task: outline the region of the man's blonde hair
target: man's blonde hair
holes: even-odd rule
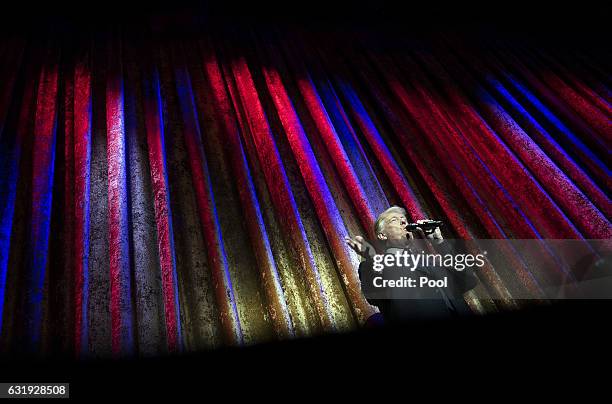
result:
[[[374,225],[375,234],[377,235],[383,232],[385,224],[386,219],[392,214],[399,214],[406,215],[406,210],[398,206],[392,206],[380,214],[377,219]]]

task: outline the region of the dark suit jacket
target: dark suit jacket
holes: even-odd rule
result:
[[[472,272],[466,271],[460,272],[438,268],[419,268],[413,272],[407,271],[397,271],[395,267],[386,267],[382,272],[383,279],[397,279],[401,276],[407,276],[413,278],[417,281],[422,275],[430,279],[441,279],[445,276],[448,280],[448,288],[404,288],[400,289],[388,288],[383,291],[379,290],[374,291],[371,285],[374,277],[382,275],[373,270],[373,262],[371,258],[359,264],[359,275],[363,290],[369,303],[378,307],[386,323],[396,323],[416,319],[423,319],[442,318],[470,314],[471,312],[463,297],[464,293],[474,288],[478,282],[477,278]],[[437,252],[441,254],[453,253],[448,243],[444,242],[436,246]]]

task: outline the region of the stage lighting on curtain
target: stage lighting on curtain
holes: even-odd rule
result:
[[[0,304],[1,344],[3,351],[68,352],[81,356],[156,355],[354,330],[377,311],[363,298],[356,270],[360,258],[343,242],[346,235],[372,236],[375,216],[391,205],[405,206],[412,221],[428,217],[445,220],[447,238],[609,239],[612,233],[610,199],[610,81],[600,58],[586,49],[554,50],[518,41],[485,46],[467,39],[438,36],[418,41],[344,33],[331,38],[308,34],[280,36],[258,32],[236,37],[195,30],[183,38],[145,36],[126,32],[81,37],[9,38],[2,41],[0,79]],[[514,262],[513,271],[501,273],[489,264],[479,273],[481,285],[465,296],[473,311],[483,313],[517,307],[513,298],[522,288],[539,294],[541,277],[574,275],[563,267],[555,274],[532,273],[524,251],[505,251]]]

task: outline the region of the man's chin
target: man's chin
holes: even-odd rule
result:
[[[409,236],[405,236],[405,237],[394,239],[389,239],[387,243],[388,246],[397,247],[404,247],[408,245],[409,240],[407,237]]]

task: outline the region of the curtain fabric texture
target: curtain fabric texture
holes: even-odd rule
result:
[[[606,55],[576,45],[568,49],[532,45],[529,41],[476,41],[447,34],[419,40],[387,35],[249,32],[239,35],[190,34],[182,38],[116,33],[76,36],[7,37],[0,43],[0,341],[3,351],[67,352],[82,356],[155,355],[353,330],[375,312],[362,296],[356,270],[360,259],[344,242],[345,235],[373,237],[373,224],[378,214],[391,205],[404,206],[411,220],[430,218],[444,220],[446,238],[490,238],[609,239],[612,233],[610,199],[611,91]],[[513,288],[537,288],[539,275],[528,272],[517,252],[517,266],[513,273],[499,273],[491,265],[479,273],[481,285],[465,297],[474,311],[483,313],[513,307]],[[493,289],[507,298],[493,301],[488,296]]]

